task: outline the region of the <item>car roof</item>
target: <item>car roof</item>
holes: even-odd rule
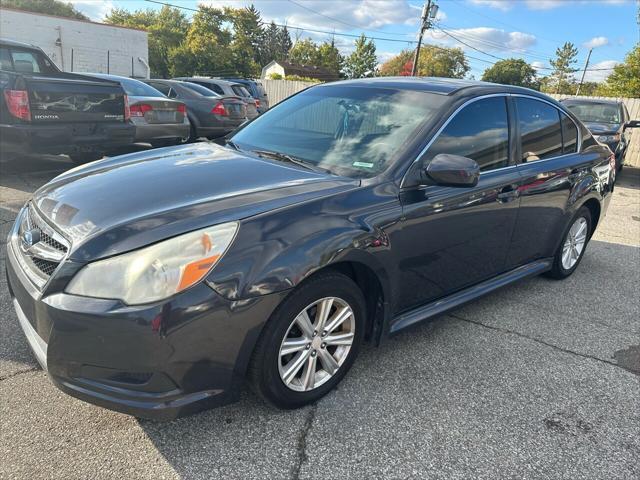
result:
[[[541,97],[546,99],[547,97],[539,92],[527,88],[465,79],[457,79],[434,77],[384,77],[366,78],[340,81],[323,84],[319,84],[318,87],[337,85],[348,85],[378,88],[388,88],[421,91],[452,96],[464,91],[465,92],[473,89],[474,93],[478,95],[485,93],[494,93],[498,92],[509,93],[518,93]]]
[[[564,104],[579,103],[604,104],[617,105],[619,106],[622,102],[615,100],[604,99],[582,98],[567,98],[559,101]]]
[[[0,45],[7,46],[26,48],[32,49],[36,49],[41,50],[38,46],[6,38],[0,37]]]
[[[205,77],[179,77],[175,80],[181,81],[179,80],[194,82],[202,82],[218,84],[225,85],[231,85],[234,83],[224,80]]]

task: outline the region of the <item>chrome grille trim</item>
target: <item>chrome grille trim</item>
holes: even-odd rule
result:
[[[15,256],[21,268],[32,283],[42,290],[50,278],[67,256],[70,248],[70,242],[46,222],[36,211],[32,204],[28,204],[20,213],[17,219],[11,240]],[[29,245],[24,242],[23,237],[26,232],[31,232],[36,235],[36,241]]]

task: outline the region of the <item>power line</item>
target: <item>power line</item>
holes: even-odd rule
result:
[[[332,36],[340,36],[350,38],[360,38],[361,35],[342,33],[304,27],[296,26],[288,24],[281,24],[273,22],[276,26],[301,31],[324,34]],[[145,0],[146,2],[194,12],[199,12],[199,9],[169,3],[156,0]],[[417,44],[417,40],[405,40],[371,36],[367,36],[367,39],[400,43],[411,45]],[[485,59],[466,55],[467,58],[491,64],[492,65],[496,63]],[[449,50],[445,46],[430,44],[429,46],[442,50]],[[613,70],[613,68],[598,68],[594,69],[587,69],[587,71],[598,71]],[[474,49],[484,54],[500,60],[504,59],[487,53],[481,50]],[[553,70],[551,67],[537,67],[538,69]],[[272,22],[261,22],[266,26]],[[454,37],[455,40],[466,45],[465,43]],[[470,49],[474,47],[467,45]]]

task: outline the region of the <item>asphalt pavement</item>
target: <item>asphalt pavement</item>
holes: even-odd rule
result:
[[[4,274],[0,280],[0,478],[122,479],[207,478],[241,479],[374,478],[469,478],[640,479],[640,170],[625,169],[619,179],[610,208],[575,275],[561,282],[539,277],[510,286],[427,324],[419,325],[386,341],[380,348],[366,346],[351,371],[337,389],[315,405],[294,411],[280,411],[264,404],[248,390],[236,404],[167,423],[140,420],[83,403],[56,390],[36,364],[13,313]],[[37,187],[73,165],[63,157],[39,157],[0,162],[0,233],[3,263],[6,232],[21,205]]]

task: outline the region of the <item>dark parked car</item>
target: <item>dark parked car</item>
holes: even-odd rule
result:
[[[253,98],[250,92],[242,85],[224,80],[198,77],[179,77],[174,80],[187,81],[201,85],[222,96],[235,96],[242,99],[247,104],[247,115],[248,119],[253,119],[259,115],[258,106],[259,102]]]
[[[130,121],[135,127],[135,142],[148,143],[155,147],[173,145],[187,141],[190,135],[190,125],[185,104],[179,100],[170,99],[154,88],[139,80],[115,75],[103,74],[90,74],[95,77],[117,81],[127,94],[130,112]]]
[[[605,214],[612,192],[614,156],[563,106],[540,93],[517,87],[446,79],[378,78],[317,85],[283,101],[233,135],[225,146],[200,143],[108,159],[61,175],[38,190],[19,214],[8,241],[8,281],[18,319],[37,358],[59,388],[88,402],[143,417],[168,418],[233,401],[246,377],[258,393],[281,408],[293,408],[313,402],[329,392],[347,374],[364,340],[374,342],[522,278],[544,273],[561,280],[577,269],[593,232]]]
[[[125,93],[118,83],[77,74],[61,72],[40,48],[11,40],[0,39],[0,147],[3,154],[45,153],[52,154],[69,154],[73,160],[82,161],[103,157],[104,152],[133,143],[134,130],[127,122],[127,114]]]
[[[625,160],[625,156],[630,140],[631,133],[630,128],[640,127],[640,120],[631,120],[627,109],[623,102],[612,100],[580,99],[565,99],[560,101],[581,120],[600,142],[608,145],[615,154],[618,171],[622,168]]]
[[[189,140],[194,141],[199,137],[205,137],[211,139],[223,136],[231,132],[247,120],[246,103],[236,97],[223,97],[200,85],[188,82],[154,79],[145,82],[162,93],[169,98],[178,100],[186,104],[191,128]]]
[[[268,96],[264,87],[260,81],[245,78],[225,77],[223,79],[233,83],[242,84],[257,101],[257,106],[259,113],[263,113],[269,109],[269,105]]]

